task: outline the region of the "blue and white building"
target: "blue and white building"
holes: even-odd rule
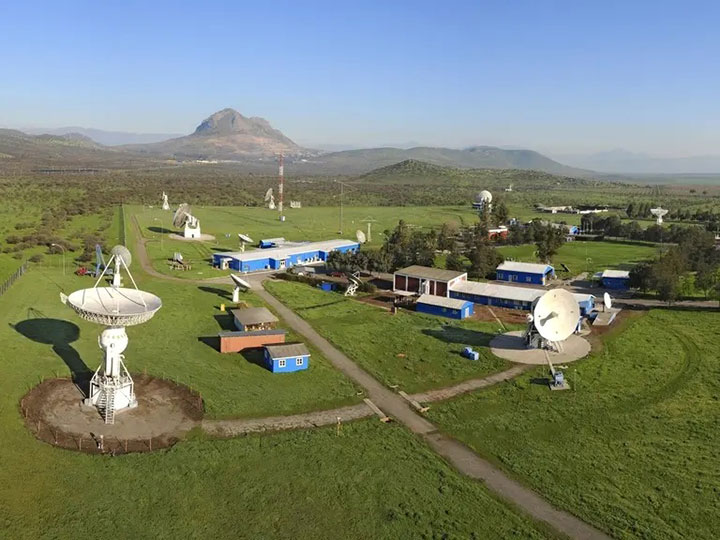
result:
[[[244,273],[268,270],[281,270],[298,265],[305,265],[321,263],[327,260],[329,253],[334,251],[343,252],[357,252],[361,245],[356,241],[338,239],[318,242],[311,242],[295,245],[241,252],[213,253],[213,266],[222,269],[229,269]]]
[[[618,290],[625,290],[630,288],[630,272],[623,270],[611,270],[605,269],[600,276],[600,279],[603,287],[607,289]]]
[[[463,319],[470,316],[474,313],[474,305],[472,301],[444,297],[427,294],[423,294],[418,299],[416,303],[416,311],[423,313],[457,319]]]
[[[553,267],[547,264],[530,263],[511,261],[506,261],[497,266],[496,271],[496,280],[529,284],[546,285],[550,279],[555,278],[555,271]]]
[[[292,343],[289,344],[265,345],[264,358],[266,366],[271,372],[276,373],[292,372],[309,369],[309,364],[310,354],[304,343]]]
[[[455,285],[450,291],[451,298],[464,300],[483,305],[530,311],[533,302],[548,291],[542,289],[521,287],[483,282],[465,281]],[[584,316],[590,313],[595,307],[595,296],[590,294],[574,293],[580,309],[580,314]]]

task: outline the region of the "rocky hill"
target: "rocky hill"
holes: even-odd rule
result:
[[[306,151],[269,124],[267,120],[257,117],[246,117],[233,109],[227,108],[215,113],[201,122],[192,134],[156,143],[139,145],[127,145],[122,148],[146,154],[169,156],[179,159],[222,160],[241,161],[247,159],[272,156],[281,152],[290,156],[302,154]]]

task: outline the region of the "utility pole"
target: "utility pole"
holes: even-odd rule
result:
[[[283,222],[284,220],[283,208],[284,192],[284,157],[281,152],[279,155],[279,167],[278,172],[279,176],[278,193],[279,199],[278,208],[280,216],[280,221]]]

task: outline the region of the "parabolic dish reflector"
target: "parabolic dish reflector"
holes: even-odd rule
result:
[[[609,293],[605,292],[603,296],[603,299],[605,308],[610,309],[612,306],[612,299]]]
[[[356,233],[356,238],[359,243],[362,244],[366,242],[366,236],[364,232],[360,230],[357,230]]]
[[[130,326],[143,323],[151,319],[162,306],[162,302],[160,298],[148,292],[126,288],[98,287],[75,291],[67,297],[66,304],[70,307],[82,318],[87,321],[108,326]]]
[[[177,227],[181,227],[185,224],[187,217],[190,213],[191,207],[186,203],[182,203],[178,208],[175,213],[172,220],[173,226]]]
[[[477,203],[483,202],[488,203],[492,201],[492,195],[489,191],[485,190],[483,190],[479,193],[478,193],[475,199]]]
[[[247,243],[253,243],[253,240],[247,235],[240,233],[238,233],[238,236],[241,241]]]
[[[132,261],[132,257],[130,252],[126,246],[122,245],[117,245],[112,248],[111,253],[113,255],[118,259],[122,259],[123,262],[126,268],[130,266]]]
[[[237,287],[245,289],[250,289],[251,287],[249,283],[240,277],[232,274],[230,276],[236,286]]]
[[[563,289],[554,289],[545,293],[538,301],[533,312],[533,322],[540,336],[549,341],[556,342],[565,340],[572,334],[577,326],[580,315],[579,305],[572,293]]]
[[[655,216],[661,217],[666,215],[669,211],[669,210],[661,208],[662,207],[656,207],[658,208],[654,208],[650,209],[651,214]]]

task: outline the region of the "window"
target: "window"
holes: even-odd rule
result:
[[[284,359],[279,359],[278,362],[278,367],[281,368],[285,368],[286,366],[286,360]]]
[[[296,357],[296,366],[302,366],[303,364],[303,359],[302,357],[298,357],[297,359]]]
[[[531,282],[532,280],[532,278],[528,276],[527,278],[526,276],[526,282]]]

